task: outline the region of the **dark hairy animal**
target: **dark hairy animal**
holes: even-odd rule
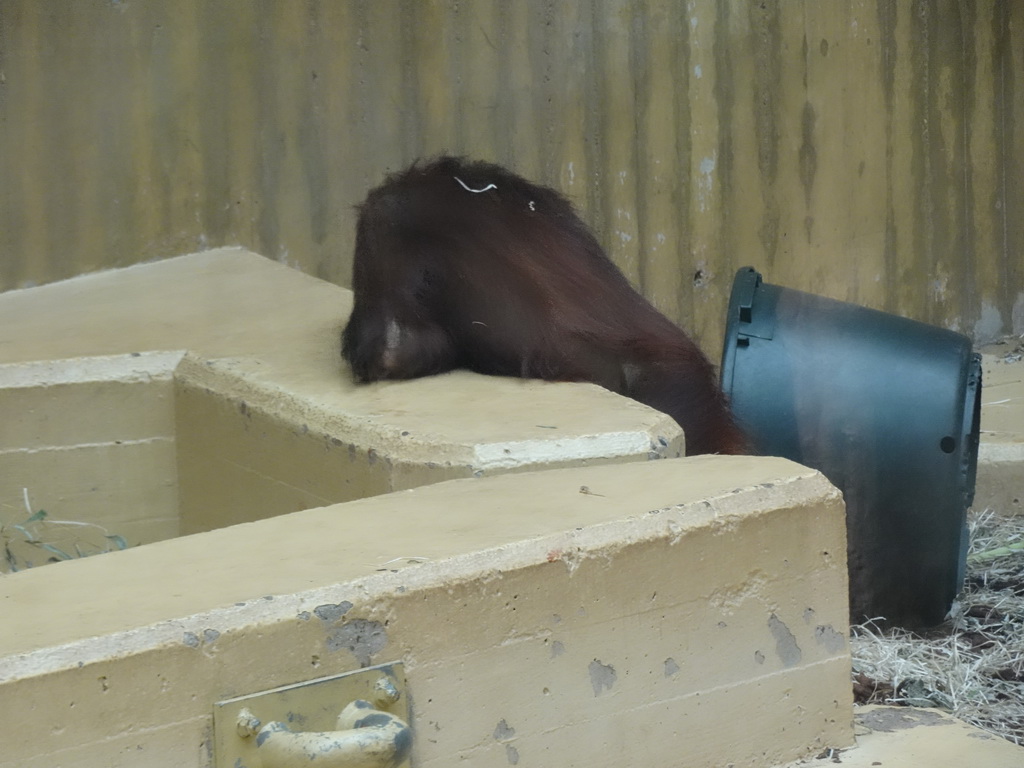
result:
[[[593,382],[671,415],[685,431],[687,454],[745,452],[746,441],[730,415],[713,367],[693,341],[632,288],[564,197],[552,189],[533,184],[497,165],[443,157],[390,176],[359,207],[353,271],[354,309],[342,336],[342,352],[358,380],[407,379],[463,368],[487,374],[556,380]]]

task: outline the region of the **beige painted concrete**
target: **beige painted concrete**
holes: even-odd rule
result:
[[[117,500],[115,516],[96,518],[142,542],[307,509],[290,515],[0,579],[0,745],[0,766],[209,765],[212,701],[385,661],[405,661],[415,699],[419,765],[549,763],[765,766],[849,743],[849,696],[842,502],[819,476],[782,460],[716,457],[570,470],[450,483],[341,505],[330,503],[444,480],[550,466],[630,461],[680,453],[683,439],[670,419],[596,387],[494,379],[461,373],[414,382],[355,387],[337,358],[337,338],[351,295],[239,249],[224,249],[0,296],[0,471],[31,479],[33,506],[65,505],[100,516]],[[1016,445],[1021,432],[990,396],[1013,384],[1014,368],[987,363],[979,494],[1016,487],[1022,460],[992,461],[1000,445]],[[20,512],[22,482],[13,483],[0,511]]]
[[[1006,354],[1014,348],[1016,342],[1012,342],[985,347],[983,357],[983,375],[981,435],[975,508],[991,508],[1006,512],[1024,513],[1024,360],[1007,361]]]
[[[146,543],[177,535],[179,527],[174,411],[173,373],[183,354],[176,351],[0,364],[0,479],[0,523],[18,523],[42,508],[52,517],[92,522],[135,543]]]
[[[7,483],[0,492],[0,512],[7,523],[24,517],[23,487],[28,489],[32,505],[63,519],[94,521],[94,515],[136,544],[183,532],[193,532],[448,479],[543,467],[676,456],[684,451],[681,430],[669,417],[590,384],[555,384],[456,373],[419,381],[356,386],[339,355],[339,333],[351,306],[351,293],[240,249],[220,249],[0,295],[0,465]]]
[[[853,741],[847,626],[844,513],[840,495],[819,474],[778,458],[699,457],[459,480],[289,515],[0,578],[0,744],[0,766],[26,768],[61,766],[209,766],[212,702],[381,662],[403,660],[413,704],[417,766],[589,765],[769,766]]]
[[[901,707],[869,706],[855,709],[856,747],[823,753],[791,764],[789,768],[826,768],[838,762],[846,768],[1005,768],[1020,768],[1024,763],[1024,749],[991,734],[965,724],[938,710]]]

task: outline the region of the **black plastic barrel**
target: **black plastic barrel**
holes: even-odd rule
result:
[[[966,512],[973,500],[979,435],[981,366],[969,340],[960,334],[886,313],[764,283],[753,267],[737,272],[731,296],[721,372],[722,384],[737,418],[750,437],[757,453],[786,457],[819,470],[844,493],[847,509],[851,620],[880,619],[899,626],[930,626],[942,622],[962,584],[966,557]]]

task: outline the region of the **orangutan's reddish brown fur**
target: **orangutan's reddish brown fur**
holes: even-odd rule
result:
[[[712,366],[693,341],[632,288],[564,197],[495,165],[444,157],[394,175],[370,193],[359,209],[353,273],[354,309],[343,334],[343,354],[360,381],[415,378],[463,367],[486,374],[596,383],[673,416],[685,431],[687,454],[745,452],[746,440],[733,421]]]

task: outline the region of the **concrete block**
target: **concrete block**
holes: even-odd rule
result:
[[[28,487],[33,503],[67,519],[91,522],[96,510],[111,509],[110,520],[133,520],[139,509],[119,508],[143,501],[147,484],[153,487],[146,514],[161,522],[149,529],[134,522],[118,533],[136,544],[180,532],[194,532],[449,479],[549,467],[637,461],[682,455],[683,433],[670,417],[591,384],[564,384],[480,376],[463,371],[417,381],[356,386],[339,353],[340,330],[351,307],[351,293],[241,249],[229,248],[106,272],[0,295],[0,464],[10,482],[0,493],[0,520],[10,523],[25,519],[22,489]],[[162,440],[174,451],[173,465],[152,463],[168,456],[142,447]]]
[[[976,509],[992,508],[1004,513],[1024,513],[1024,360],[1010,355],[1014,348],[1008,343],[986,347],[983,351],[983,374],[981,436],[978,460],[977,484],[974,505]]]
[[[66,766],[208,766],[212,707],[215,701],[387,661],[403,661],[412,700],[416,765],[618,765],[768,766],[852,741],[844,514],[841,496],[819,474],[777,458],[699,457],[666,461],[576,468],[452,481],[250,523],[4,577],[0,597],[11,631],[0,635],[0,766],[59,764]]]
[[[850,749],[835,750],[833,759],[825,755],[815,762],[801,761],[790,764],[789,768],[804,768],[817,765],[825,766],[837,762],[848,768],[922,768],[963,768],[968,765],[989,768],[1018,768],[1024,764],[1024,749],[995,735],[969,725],[938,709],[870,705],[857,707],[855,711],[856,746]]]
[[[167,527],[203,533],[4,576],[0,588],[6,630],[0,636],[0,766],[209,766],[213,702],[388,661],[403,661],[412,695],[416,765],[624,764],[765,766],[850,741],[850,700],[844,515],[841,497],[819,474],[779,459],[747,457],[682,458],[683,435],[671,418],[595,386],[506,379],[458,372],[416,381],[355,386],[337,354],[340,329],[351,304],[350,293],[239,249],[224,249],[0,295],[0,409],[0,459],[20,487],[44,488],[83,513],[120,499]],[[112,527],[139,524],[124,509],[107,519]],[[18,512],[17,493],[0,503]],[[151,525],[138,540],[160,538]]]
[[[177,535],[179,529],[174,410],[173,373],[183,352],[157,352],[0,365],[0,475],[6,482],[0,489],[0,524],[22,523],[33,511],[46,510],[49,519],[91,523],[124,537],[132,546]]]

